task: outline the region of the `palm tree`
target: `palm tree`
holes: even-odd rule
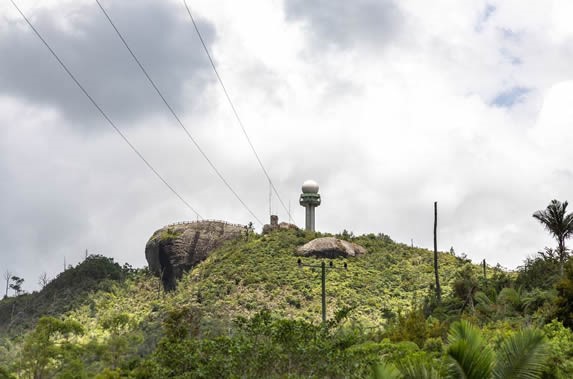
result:
[[[486,343],[479,330],[466,321],[453,323],[450,329],[447,348],[448,366],[444,376],[435,370],[426,366],[419,360],[411,360],[396,367],[390,364],[384,363],[375,368],[373,378],[378,379],[426,379],[449,378],[456,379],[460,378],[469,379],[531,379],[540,378],[546,366],[548,351],[546,341],[542,332],[536,329],[525,329],[505,339],[496,352]]]
[[[566,209],[568,205],[567,201],[562,203],[557,200],[552,200],[545,210],[536,211],[532,216],[541,223],[558,242],[557,253],[559,259],[561,276],[563,276],[563,269],[564,263],[568,255],[568,250],[565,245],[565,240],[569,238],[573,235],[573,213],[566,214]]]
[[[478,329],[465,320],[453,324],[450,330],[449,339],[449,346],[447,352],[450,360],[449,377],[456,378],[478,379],[489,378],[502,379],[511,378],[520,379],[540,378],[547,361],[548,354],[547,345],[543,333],[536,329],[525,329],[509,337],[504,339],[498,351],[493,351],[484,341]]]

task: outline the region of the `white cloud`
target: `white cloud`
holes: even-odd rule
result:
[[[382,232],[399,241],[428,247],[432,245],[433,201],[439,201],[439,249],[465,252],[472,258],[513,267],[552,241],[530,215],[554,198],[568,200],[573,182],[569,150],[573,70],[570,27],[563,15],[569,13],[568,2],[522,1],[403,1],[387,9],[400,12],[400,25],[383,36],[363,36],[378,32],[357,8],[353,19],[341,24],[333,14],[337,1],[329,2],[329,9],[297,3],[275,1],[200,1],[193,2],[193,12],[214,29],[210,50],[252,140],[287,204],[290,200],[297,222],[303,223],[303,210],[297,203],[301,183],[310,177],[319,181],[324,204],[317,210],[317,227],[324,231]],[[9,249],[2,252],[2,260],[32,282],[43,269],[55,275],[65,254],[71,264],[82,258],[85,248],[142,266],[145,241],[155,229],[170,222],[195,218],[149,171],[101,119],[86,115],[90,133],[80,132],[82,113],[70,123],[63,106],[39,99],[36,92],[22,98],[23,87],[6,90],[0,101],[0,155],[2,236]],[[209,71],[180,71],[182,86],[171,94],[179,101],[184,122],[215,164],[261,220],[267,218],[268,185],[216,81]],[[206,217],[247,223],[253,219],[219,180],[163,107],[147,107],[145,117],[120,118],[119,125],[159,171]],[[164,5],[180,27],[163,54],[152,57],[158,76],[181,63],[178,57],[193,57],[192,62],[206,69],[208,62],[190,26],[184,33],[185,9],[179,1]],[[23,24],[4,3],[0,9],[10,21],[1,25],[0,45]],[[149,101],[158,100],[149,88],[124,85],[125,96],[147,96]],[[37,12],[51,18],[70,4],[56,3]],[[62,79],[39,81],[55,92],[70,84]],[[201,92],[190,84],[198,75],[205,75]],[[37,50],[12,49],[15,56],[26,51],[44,55],[40,43]],[[284,220],[287,216],[274,197],[273,208]],[[123,25],[127,33],[136,33],[137,28],[128,22]],[[129,72],[134,81],[141,76],[134,65]],[[520,97],[511,98],[515,88],[527,89]],[[42,71],[35,60],[25,69]],[[71,21],[69,13],[60,12],[64,24]],[[330,26],[340,28],[334,35],[326,35]],[[0,77],[8,68],[0,62]],[[510,100],[495,104],[501,95]],[[103,89],[112,84],[99,80]],[[82,96],[70,85],[74,97]],[[41,265],[32,263],[42,256]]]

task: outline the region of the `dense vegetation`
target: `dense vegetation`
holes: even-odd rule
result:
[[[573,283],[573,268],[563,244],[528,259],[516,272],[507,272],[498,267],[481,267],[452,252],[439,254],[442,302],[435,300],[432,252],[400,244],[381,234],[356,237],[346,232],[338,236],[367,247],[368,254],[360,257],[335,260],[327,276],[327,324],[321,323],[320,269],[298,267],[294,249],[318,235],[300,231],[286,230],[229,242],[182,278],[176,291],[163,293],[159,280],[145,271],[119,265],[109,258],[96,255],[65,271],[38,292],[11,297],[0,300],[0,378],[21,377],[25,378],[80,377],[117,378],[313,377],[444,378],[454,377],[485,378],[528,377],[559,378],[573,377]],[[305,264],[315,264],[315,258],[303,258]],[[341,269],[346,261],[348,270]]]

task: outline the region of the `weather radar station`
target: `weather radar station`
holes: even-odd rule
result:
[[[300,205],[306,208],[306,218],[305,216],[306,224],[305,229],[308,231],[315,231],[315,208],[321,205],[321,198],[319,193],[318,195],[319,188],[319,184],[312,180],[308,180],[303,183],[302,188],[302,193],[299,200]]]

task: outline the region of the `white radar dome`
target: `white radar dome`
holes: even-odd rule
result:
[[[305,193],[318,193],[319,189],[319,187],[318,183],[312,180],[308,180],[304,182],[302,186],[302,192]]]

